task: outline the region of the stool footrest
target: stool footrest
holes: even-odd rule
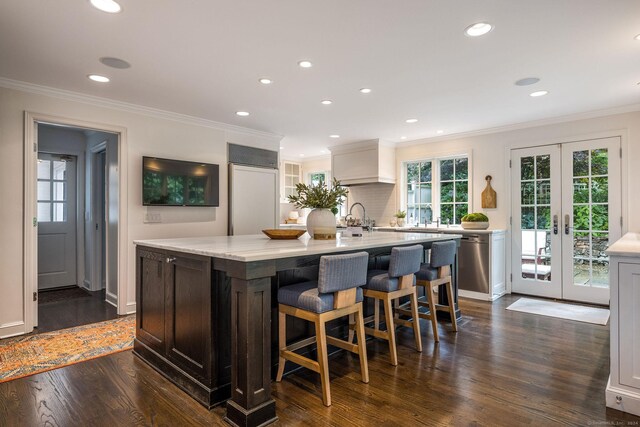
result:
[[[314,336],[291,344],[286,347],[285,349],[287,350],[294,351],[299,349],[316,343],[316,337]]]
[[[381,339],[389,340],[389,331],[385,330],[386,331],[378,330],[369,327],[365,327],[365,332],[370,335],[374,336]]]
[[[305,357],[286,349],[280,351],[280,356],[288,360],[306,368],[314,371],[320,374],[320,367],[319,363],[311,359]]]
[[[358,345],[347,342],[334,337],[328,336],[327,337],[327,343],[334,346],[338,347],[356,354],[359,354],[358,347]]]

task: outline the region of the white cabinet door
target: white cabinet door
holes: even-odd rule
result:
[[[619,270],[618,315],[620,316],[618,320],[619,352],[620,369],[619,376],[621,384],[640,389],[640,313],[637,308],[640,307],[640,264],[620,263]]]

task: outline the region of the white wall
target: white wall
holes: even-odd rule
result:
[[[623,181],[622,195],[625,224],[623,231],[640,231],[640,216],[628,214],[640,211],[640,197],[630,197],[634,183],[640,182],[640,115],[640,111],[602,117],[539,126],[509,131],[466,137],[443,139],[432,142],[428,140],[413,141],[397,148],[396,157],[398,168],[398,184],[402,173],[401,162],[427,158],[434,156],[466,152],[472,155],[471,176],[472,202],[471,211],[484,212],[489,216],[492,228],[508,228],[510,209],[508,202],[509,180],[510,179],[508,165],[510,148],[551,144],[618,135],[623,138]],[[497,194],[497,209],[482,209],[480,196],[486,185],[485,175],[492,175],[492,186]],[[399,204],[401,195],[397,194],[397,200]]]
[[[132,240],[141,239],[210,235],[225,235],[227,228],[227,142],[249,145],[275,150],[279,149],[279,137],[230,126],[226,128],[213,123],[140,109],[118,105],[110,107],[108,103],[62,93],[59,97],[55,91],[37,91],[43,93],[36,93],[0,87],[0,178],[2,182],[15,184],[3,186],[0,208],[0,233],[3,237],[0,246],[0,337],[19,332],[21,323],[24,323],[23,258],[23,159],[24,111],[126,128],[128,152],[120,154],[127,158],[129,182],[121,183],[126,189],[128,208],[126,218],[119,218],[128,224],[127,242],[121,242],[128,261],[126,295],[119,295],[127,311],[135,311],[135,249]],[[147,224],[143,222],[145,210],[141,202],[141,159],[143,155],[200,161],[220,164],[220,208],[156,208],[162,217],[162,223]]]

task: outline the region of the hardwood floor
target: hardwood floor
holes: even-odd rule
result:
[[[605,408],[604,391],[609,371],[609,344],[608,327],[557,319],[504,310],[518,296],[506,296],[492,304],[470,300],[460,300],[463,315],[457,334],[452,333],[448,323],[440,323],[440,344],[434,345],[429,325],[423,320],[423,353],[415,352],[412,331],[406,327],[398,329],[398,367],[390,366],[386,342],[376,340],[368,343],[370,384],[360,383],[358,358],[344,351],[330,359],[331,386],[333,406],[327,408],[322,405],[319,375],[305,370],[290,375],[272,388],[280,421],[274,425],[363,425],[481,425],[492,426],[609,425],[640,425],[640,418]],[[0,426],[111,426],[148,425],[186,426],[191,425],[223,425],[224,407],[218,407],[211,411],[206,410],[128,351],[22,379],[0,384]]]
[[[89,292],[85,290],[87,297],[79,297],[75,296],[79,290],[78,288],[72,289],[48,291],[59,294],[50,302],[43,302],[44,298],[41,297],[38,306],[38,326],[33,333],[40,333],[52,331],[114,319],[118,317],[116,308],[105,301],[105,291]],[[69,298],[64,297],[65,292],[70,294]]]

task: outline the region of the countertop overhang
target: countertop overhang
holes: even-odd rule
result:
[[[329,254],[329,253],[371,248],[448,240],[462,238],[460,234],[426,233],[399,233],[375,232],[366,233],[361,237],[342,237],[339,232],[335,240],[313,240],[306,234],[296,240],[272,240],[263,235],[221,236],[165,239],[135,240],[134,244],[154,248],[245,262],[268,260],[308,255]]]
[[[640,233],[628,232],[621,238],[614,243],[606,250],[606,254],[610,256],[635,257],[640,256]]]

